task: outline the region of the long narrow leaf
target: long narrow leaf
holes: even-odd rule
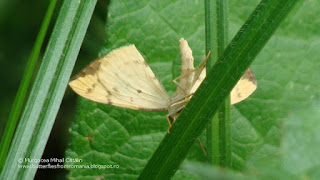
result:
[[[41,47],[43,43],[53,12],[54,11],[57,0],[52,0],[48,8],[38,35],[33,49],[28,61],[25,72],[23,78],[21,82],[10,113],[6,126],[4,133],[1,140],[0,149],[0,173],[4,165],[10,145],[14,132],[16,126],[23,106],[23,104],[26,98],[27,91],[30,86],[31,79],[34,72],[35,66],[40,53]]]
[[[38,162],[42,155],[60,105],[70,76],[82,42],[93,12],[97,0],[88,1],[66,0],[62,7],[56,24],[48,45],[39,71],[26,106],[19,124],[5,165],[1,175],[0,179],[32,179],[36,173]],[[27,161],[29,159],[34,161]]]
[[[299,0],[262,0],[231,42],[226,49],[224,54],[220,57],[218,61],[213,67],[200,87],[174,124],[171,129],[171,133],[166,135],[154,154],[149,161],[139,178],[142,179],[168,179],[173,176],[186,156],[190,148],[194,141],[204,129],[211,118],[217,111],[220,105],[249,66],[270,38],[279,25],[298,1]]]

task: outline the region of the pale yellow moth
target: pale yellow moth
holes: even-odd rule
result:
[[[206,75],[205,63],[206,59],[203,60],[197,68],[194,68],[194,59],[190,48],[186,40],[180,38],[180,51],[182,64],[181,67],[181,75],[177,78],[174,81],[178,88],[170,99],[163,86],[156,77],[139,52],[134,45],[130,45],[121,47],[112,51],[107,55],[93,62],[85,68],[69,82],[70,87],[79,95],[90,100],[101,103],[138,110],[149,111],[163,111],[168,110],[168,114],[166,117],[170,125],[174,122],[180,112],[185,106],[202,82]],[[243,100],[253,93],[257,86],[255,78],[251,70],[248,69],[233,89],[231,93],[231,105]]]

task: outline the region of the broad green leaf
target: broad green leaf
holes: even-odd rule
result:
[[[319,133],[320,125],[320,101],[319,101],[309,106],[307,106],[289,115],[289,118],[285,120],[284,125],[284,136],[282,142],[282,148],[283,161],[282,165],[287,172],[300,177],[307,177],[316,179],[320,178],[320,158],[317,154],[319,153],[320,145],[320,137]]]
[[[248,174],[259,174],[261,179],[320,179],[320,159],[318,155],[320,147],[320,137],[319,133],[320,123],[320,100],[316,101],[311,101],[309,105],[303,106],[290,113],[287,118],[285,118],[283,125],[283,136],[281,139],[280,151],[272,146],[264,145],[264,152],[259,151],[254,154],[248,162],[248,166],[247,170]]]
[[[279,151],[282,128],[282,120],[287,118],[295,109],[308,103],[313,99],[320,96],[319,88],[320,80],[319,63],[316,58],[320,55],[319,48],[320,42],[318,36],[320,30],[319,25],[312,26],[311,19],[315,22],[320,21],[316,14],[320,13],[319,7],[320,3],[316,1],[305,1],[297,6],[259,55],[252,66],[258,80],[258,89],[249,99],[237,105],[231,110],[232,116],[232,122],[233,154],[232,159],[234,168],[240,170],[245,169],[247,160],[259,154],[263,156],[272,156]],[[167,123],[164,117],[165,113],[143,112],[103,105],[79,98],[78,109],[75,120],[70,132],[71,136],[69,148],[66,153],[66,157],[83,159],[83,164],[119,165],[119,168],[100,169],[83,169],[69,168],[69,179],[90,179],[100,177],[122,179],[133,179],[137,178],[167,130]],[[175,87],[171,80],[180,74],[179,66],[180,57],[178,46],[178,41],[181,36],[187,39],[193,51],[194,56],[197,63],[205,56],[204,39],[204,6],[203,1],[191,1],[185,0],[168,1],[145,0],[141,1],[110,1],[106,29],[108,37],[107,42],[100,54],[104,55],[114,49],[127,44],[135,44],[162,83],[170,95]],[[230,40],[260,1],[244,0],[242,1],[230,1],[229,10]],[[189,153],[189,159],[198,160],[205,159],[197,143]],[[184,172],[178,172],[174,178],[180,179],[189,175]]]
[[[243,180],[248,178],[244,176],[239,172],[236,172],[231,170],[219,168],[219,167],[212,166],[208,164],[196,162],[187,162],[182,166],[182,170],[183,169],[194,174],[198,179],[207,180],[219,179],[238,180]]]

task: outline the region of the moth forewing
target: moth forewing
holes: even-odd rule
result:
[[[114,50],[107,55],[93,62],[72,79],[69,84],[76,93],[85,98],[98,102],[132,109],[148,111],[162,111],[167,110],[168,106],[170,103],[170,99],[162,85],[156,77],[139,52],[134,45],[129,45]]]
[[[79,95],[88,99],[92,100],[96,102],[107,104],[109,103],[105,96],[106,91],[104,86],[100,83],[98,77],[97,72],[101,62],[101,59],[100,59],[93,62],[85,68],[78,74],[72,78],[71,79],[69,83],[70,86],[73,90],[75,92]]]

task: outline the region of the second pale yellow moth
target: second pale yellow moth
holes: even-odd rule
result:
[[[198,67],[194,68],[194,59],[190,48],[186,40],[180,38],[181,70],[181,75],[173,81],[178,87],[170,99],[164,88],[134,45],[130,45],[121,47],[112,51],[107,55],[93,62],[85,68],[69,82],[70,87],[79,95],[90,100],[101,103],[138,110],[151,111],[163,111],[168,110],[168,114],[166,117],[170,125],[174,122],[182,109],[183,109],[206,76],[206,67],[205,69],[206,58],[202,61]],[[249,68],[238,82],[231,92],[231,104],[237,103],[243,100],[253,93],[257,87],[254,75]]]

